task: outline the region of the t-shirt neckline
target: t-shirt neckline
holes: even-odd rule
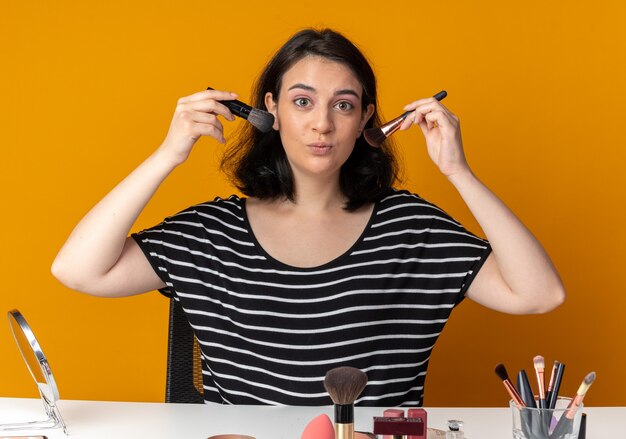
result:
[[[246,230],[249,234],[257,252],[264,257],[274,265],[294,271],[309,272],[331,267],[336,265],[349,256],[363,241],[365,237],[371,229],[374,220],[380,207],[380,200],[376,201],[369,218],[363,230],[353,244],[344,252],[331,260],[317,266],[309,267],[301,267],[292,265],[279,260],[268,253],[258,240],[251,226],[248,216],[246,205],[247,197],[240,197],[243,218]]]

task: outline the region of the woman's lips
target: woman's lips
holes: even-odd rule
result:
[[[326,153],[332,149],[332,145],[325,143],[310,143],[312,144],[308,144],[308,146],[314,153],[318,154],[322,154]]]

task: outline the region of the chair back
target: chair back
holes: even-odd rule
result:
[[[199,346],[192,329],[179,302],[172,297],[170,301],[169,316],[168,344],[165,403],[204,403],[203,390],[201,357]]]

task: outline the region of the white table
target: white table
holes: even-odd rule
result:
[[[69,437],[64,435],[61,430],[46,430],[44,434],[50,439],[94,439],[98,438],[115,439],[135,438],[164,439],[205,439],[212,435],[230,433],[247,434],[259,439],[299,439],[306,424],[317,415],[325,413],[332,419],[333,407],[293,407],[237,406],[181,404],[114,402],[62,400],[57,404],[67,425]],[[508,408],[426,408],[429,427],[445,429],[447,419],[459,419],[465,422],[464,430],[468,439],[512,439],[510,414]],[[587,439],[626,439],[626,430],[622,423],[626,416],[626,407],[584,408],[588,416]],[[40,399],[0,398],[0,423],[31,421],[45,418],[44,410]],[[355,412],[355,425],[357,430],[372,431],[372,416],[381,416],[383,409],[356,407]],[[25,435],[31,432],[25,431],[10,435]]]

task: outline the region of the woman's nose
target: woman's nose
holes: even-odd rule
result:
[[[313,116],[313,129],[318,132],[325,133],[330,131],[334,128],[331,111],[328,109],[320,106],[314,111]]]

